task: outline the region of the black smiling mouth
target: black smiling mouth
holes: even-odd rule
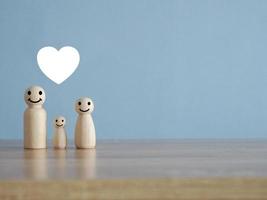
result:
[[[59,127],[63,126],[63,124],[58,125],[58,124],[55,125]]]
[[[78,109],[82,112],[87,112],[91,109],[87,108],[89,109],[86,110]]]
[[[30,101],[32,103],[39,103],[39,102],[43,100],[40,98],[38,99],[40,100],[34,101],[29,98],[28,101]]]

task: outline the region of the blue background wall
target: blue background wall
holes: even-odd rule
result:
[[[45,106],[48,116],[49,137],[52,137],[52,119],[59,114],[66,116],[68,123],[67,131],[71,139],[76,119],[73,102],[80,96],[91,96],[95,102],[94,117],[98,138],[236,138],[267,137],[267,1],[233,1],[229,0],[175,1],[148,0],[132,1],[119,0],[111,1],[77,1],[53,0],[47,1],[25,0],[1,0],[0,5],[0,87],[1,94],[0,115],[0,138],[22,138],[22,117],[25,106],[23,95],[25,88],[33,84],[38,84],[45,88],[47,95]],[[81,58],[79,69],[62,85],[57,85],[44,76],[37,66],[36,55],[39,49],[45,46],[60,48],[67,45],[75,46],[79,51]]]

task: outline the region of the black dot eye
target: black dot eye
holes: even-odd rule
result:
[[[81,102],[78,102],[78,105],[81,105]]]
[[[61,121],[64,122],[64,120]]]
[[[55,121],[58,122],[58,120]]]
[[[28,95],[31,95],[31,91],[28,91]]]
[[[88,102],[88,105],[91,105],[91,102]]]
[[[39,91],[39,95],[42,95],[42,91]]]

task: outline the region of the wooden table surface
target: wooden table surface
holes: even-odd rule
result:
[[[57,199],[86,199],[90,197],[94,199],[137,199],[175,199],[179,197],[189,199],[197,199],[201,197],[208,199],[218,198],[223,199],[267,199],[267,140],[146,140],[140,141],[136,140],[98,141],[96,150],[76,150],[71,143],[67,150],[55,150],[50,147],[43,150],[23,150],[22,141],[10,141],[0,140],[0,199],[27,199],[34,194],[36,199],[53,199],[53,195],[47,197],[47,190],[57,195]],[[134,198],[130,198],[129,194],[132,194]]]

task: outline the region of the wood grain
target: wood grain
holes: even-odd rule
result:
[[[267,140],[184,140],[128,141],[118,140],[120,141],[98,141],[97,150],[81,150],[75,149],[74,144],[70,143],[68,150],[56,150],[50,147],[42,150],[23,150],[23,141],[0,141],[0,200],[19,199],[32,199],[37,200],[48,199],[105,199],[144,199],[185,199],[189,200],[202,199],[217,199],[221,200],[238,199],[242,200],[267,199]]]
[[[100,199],[105,200],[110,199],[123,200],[127,199],[128,200],[140,199],[144,200],[153,199],[157,200],[168,199],[181,199],[194,200],[198,199],[205,200],[209,200],[213,199],[220,200],[240,199],[245,200],[260,200],[267,199],[267,179],[263,179],[259,178],[255,179],[239,178],[215,179],[209,178],[211,179],[163,179],[131,180],[102,180],[80,181],[50,181],[34,182],[30,181],[14,182],[0,182],[0,199],[7,200],[12,199],[43,200],[58,199],[71,200]]]
[[[156,178],[211,177],[267,177],[267,140],[161,140],[137,141],[133,140],[103,141],[98,141],[97,149],[87,150],[79,150],[75,149],[74,144],[70,143],[67,150],[54,150],[49,142],[50,148],[42,150],[24,150],[22,141],[0,141],[0,179],[10,180],[25,179],[37,180],[62,179],[91,179],[89,180],[99,179]]]

